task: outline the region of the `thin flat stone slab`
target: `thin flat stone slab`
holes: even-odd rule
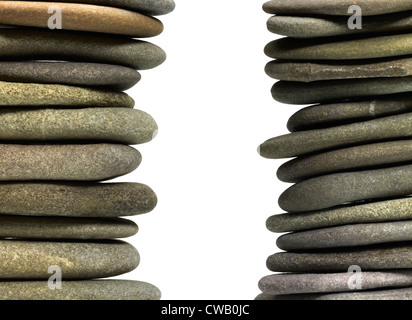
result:
[[[134,108],[134,100],[124,92],[101,90],[90,88],[70,86],[69,85],[51,84],[25,83],[9,82],[0,82],[0,106],[13,107],[88,107]]]
[[[133,109],[117,108],[87,108],[85,109],[46,109],[20,110],[0,109],[0,140],[19,141],[59,141],[60,143],[64,141],[85,141],[114,142],[128,144],[138,144],[150,141],[156,136],[158,128],[156,123],[152,117],[145,112]]]
[[[159,47],[148,42],[132,39],[125,37],[103,35],[83,32],[47,30],[28,28],[0,28],[0,60],[52,60],[65,61],[88,62],[109,64],[126,66],[138,70],[150,69],[158,66],[164,62],[166,58],[165,52]]]
[[[289,158],[323,150],[360,144],[365,144],[384,140],[406,138],[412,136],[412,113],[405,113],[398,115],[390,116],[368,121],[361,122],[329,128],[296,132],[289,134],[276,137],[268,140],[259,146],[258,151],[262,157],[272,159]]]
[[[8,82],[27,83],[61,84],[66,85],[94,87],[110,90],[123,91],[132,87],[140,81],[141,77],[140,73],[133,69],[121,66],[93,63],[59,62],[23,61],[13,62],[4,61],[0,63],[0,81]]]
[[[400,93],[407,92],[412,92],[412,76],[406,77],[383,78],[361,79],[331,80],[323,81],[319,81],[307,83],[290,81],[280,81],[274,84],[271,90],[272,96],[278,102],[289,104],[307,104],[338,101],[349,99]]]
[[[124,219],[114,218],[80,218],[60,217],[8,216],[0,215],[0,238],[29,239],[53,239],[96,240],[109,239],[126,238],[135,235],[138,231],[138,226],[132,221]]]
[[[62,288],[57,290],[50,290],[47,281],[0,281],[0,300],[86,300],[158,300],[162,297],[159,289],[153,285],[145,282],[126,280],[90,280],[76,281],[71,280],[62,282]]]
[[[378,166],[399,164],[405,162],[412,162],[412,140],[401,140],[396,141],[377,143],[357,146],[349,148],[340,149],[322,153],[306,156],[296,158],[280,166],[277,172],[277,176],[281,181],[294,183],[309,179],[317,176],[345,171],[352,170],[360,170]]]
[[[376,199],[381,199],[406,196],[412,193],[412,165],[407,165],[403,166],[393,167],[383,169],[371,170],[343,173],[334,174],[318,177],[300,182],[287,189],[279,198],[279,206],[284,210],[291,212],[304,212],[325,209],[347,203],[363,200]]]
[[[346,40],[331,42],[331,39],[304,39],[284,38],[270,42],[265,48],[265,54],[270,57],[275,59],[298,60],[345,60],[364,59],[392,57],[407,55],[412,54],[412,33],[387,36],[363,37],[358,39]]]
[[[305,294],[312,293],[348,292],[353,291],[349,286],[353,274],[346,272],[346,273],[314,274],[282,274],[272,275],[262,278],[259,283],[259,288],[264,294],[275,295]],[[384,272],[361,272],[357,280],[361,282],[362,286],[361,291],[367,290],[399,287],[397,288],[408,287],[412,287],[412,270],[395,270]]]
[[[401,59],[386,59],[375,61],[344,61],[340,62],[336,61],[332,62],[321,61],[317,62],[304,61],[302,62],[275,60],[268,63],[265,68],[266,74],[275,79],[287,81],[308,82],[331,80],[374,78],[381,78],[406,77],[412,75],[412,58],[403,58]]]
[[[318,129],[324,127],[328,127],[369,120],[390,115],[412,112],[412,93],[403,93],[399,94],[379,97],[379,99],[374,99],[359,101],[353,101],[331,104],[314,105],[300,110],[290,117],[287,126],[290,132]]]
[[[147,213],[153,210],[157,203],[157,199],[156,195],[151,188],[143,184],[135,183],[52,183],[48,182],[38,183],[31,182],[25,183],[10,183],[0,183],[0,210],[1,214],[31,216],[53,216],[76,217],[108,217],[131,216]]]
[[[307,38],[326,37],[346,35],[353,35],[365,33],[394,32],[403,32],[412,29],[412,11],[375,16],[367,16],[362,18],[362,28],[358,29],[350,29],[348,26],[348,17],[332,16],[283,16],[277,15],[270,18],[267,23],[268,30],[274,33],[295,38]]]
[[[5,240],[0,240],[0,250],[2,253],[0,260],[0,279],[28,279],[32,280],[41,279],[49,279],[51,275],[48,271],[50,266],[57,266],[61,269],[63,283],[65,279],[84,279],[103,278],[120,275],[134,270],[139,265],[140,259],[138,251],[131,245],[125,242],[115,240],[95,242],[64,242]]]
[[[49,28],[49,22],[51,15],[48,9],[53,6],[58,6],[62,17],[62,30],[68,30],[94,32],[121,35],[143,38],[156,36],[163,32],[163,25],[158,19],[135,12],[117,8],[98,5],[100,6],[85,4],[49,2],[17,1],[0,1],[0,24],[29,27]]]
[[[0,181],[17,181],[50,180],[99,181],[113,178],[124,175],[133,171],[140,165],[142,158],[140,152],[133,148],[122,144],[87,144],[83,145],[79,144],[67,145],[24,145],[0,144]]]
[[[267,266],[269,270],[277,272],[312,273],[335,272],[347,272],[351,266],[359,266],[363,271],[395,269],[410,269],[412,266],[412,246],[407,244],[396,244],[396,245],[377,247],[367,249],[363,248],[342,250],[338,252],[329,252],[331,251],[308,253],[297,253],[287,252],[277,253],[271,256],[267,260]]]
[[[317,211],[306,213],[280,214],[269,217],[266,223],[268,230],[279,233],[295,231],[299,231],[332,227],[342,225],[368,223],[380,223],[395,221],[412,220],[412,198],[407,197],[405,198],[354,205],[341,207],[330,210]]]
[[[412,0],[393,0],[389,1],[375,0],[330,0],[326,1],[322,0],[298,0],[292,1],[272,0],[265,3],[263,6],[264,11],[271,14],[306,14],[335,15],[340,15],[344,16],[353,15],[353,13],[348,12],[349,7],[355,4],[362,8],[362,15],[368,16],[371,15],[377,15],[410,10],[412,9]]]
[[[350,225],[299,232],[292,233],[280,236],[277,240],[277,246],[281,249],[286,251],[307,250],[317,249],[336,248],[354,247],[359,246],[408,241],[412,241],[412,221],[402,221],[398,222],[394,222]]]

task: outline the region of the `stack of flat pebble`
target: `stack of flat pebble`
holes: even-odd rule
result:
[[[151,300],[160,298],[160,290],[146,282],[121,280],[93,280],[121,275],[133,270],[138,266],[140,258],[137,250],[131,245],[118,239],[135,235],[139,229],[134,222],[119,217],[138,215],[152,211],[158,202],[155,193],[147,185],[136,183],[101,183],[104,181],[130,173],[138,167],[141,161],[141,153],[129,146],[150,141],[157,134],[157,125],[153,118],[145,112],[134,109],[134,100],[123,91],[134,86],[142,78],[137,70],[153,69],[166,59],[164,51],[156,45],[135,38],[151,37],[160,34],[163,29],[162,23],[151,15],[169,14],[174,8],[174,0],[71,0],[58,2],[0,1],[0,55],[0,299],[37,300],[64,300],[68,299],[95,300]],[[48,29],[50,16],[60,10],[63,31]]]
[[[267,300],[298,299],[412,299],[412,197],[412,131],[412,10],[412,0],[273,0],[264,4],[264,11],[273,15],[268,22],[268,30],[287,37],[269,43],[264,51],[273,60],[266,67],[267,75],[279,80],[272,88],[273,99],[286,104],[314,104],[295,113],[288,122],[289,134],[273,138],[260,145],[259,152],[264,158],[275,159],[297,157],[280,166],[277,175],[282,182],[295,183],[280,196],[279,205],[286,213],[270,217],[267,222],[268,230],[278,233],[288,233],[277,238],[277,246],[284,251],[270,256],[267,261],[268,269],[276,273],[263,278],[259,284],[262,293],[256,299]],[[362,11],[362,29],[349,29],[348,22],[351,15],[347,9],[356,2]]]

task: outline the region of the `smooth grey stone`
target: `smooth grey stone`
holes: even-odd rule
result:
[[[406,196],[412,193],[412,164],[390,168],[333,174],[319,177],[307,180],[294,185],[283,192],[279,199],[279,206],[284,210],[291,212],[304,212],[325,209],[346,203],[349,203],[362,200],[377,199]]]
[[[8,216],[0,215],[0,238],[31,239],[76,239],[81,240],[126,238],[135,235],[138,231],[138,226],[132,221],[124,219],[112,218],[76,218],[62,217]]]
[[[290,132],[318,129],[324,127],[328,127],[351,123],[364,121],[386,116],[410,112],[412,111],[412,93],[403,93],[401,94],[383,96],[373,100],[355,101],[344,102],[332,104],[314,105],[300,110],[290,117],[287,126]]]
[[[277,172],[277,176],[281,181],[294,183],[318,176],[328,174],[352,170],[370,169],[372,167],[387,165],[394,165],[412,161],[412,140],[395,141],[362,145],[349,148],[340,149],[312,155],[299,157],[287,162],[280,167]]]
[[[265,12],[273,14],[311,14],[352,16],[354,13],[348,13],[349,6],[356,4],[362,8],[362,15],[368,16],[371,15],[387,14],[388,13],[404,11],[412,9],[412,0],[392,0],[388,1],[380,0],[327,0],[329,1],[321,0],[296,0],[292,1],[276,0],[272,0],[264,3],[263,8]]]
[[[312,293],[347,292],[354,291],[348,285],[353,274],[346,272],[347,273],[311,274],[282,274],[272,275],[262,278],[259,283],[259,288],[264,294],[275,295],[303,294]],[[412,287],[412,270],[396,270],[384,272],[363,272],[358,275],[362,285],[361,291],[386,288],[403,287]]]
[[[351,266],[358,266],[364,271],[394,269],[408,269],[412,268],[412,246],[407,244],[396,244],[389,246],[384,246],[365,249],[366,248],[355,248],[333,252],[329,251],[309,253],[297,253],[287,252],[277,253],[271,256],[267,260],[267,266],[269,270],[276,272],[315,273],[313,272],[347,272]]]
[[[356,79],[373,78],[382,78],[405,77],[412,75],[412,58],[403,58],[401,59],[380,59],[376,61],[336,61],[332,62],[322,61],[315,62],[307,61],[289,61],[275,60],[268,63],[265,68],[266,73],[272,78],[285,81],[308,82],[331,80]]]
[[[1,253],[0,262],[0,279],[25,279],[29,280],[44,279],[48,279],[53,275],[49,273],[49,266],[57,266],[61,269],[63,281],[69,279],[87,279],[102,278],[120,275],[132,271],[139,265],[140,259],[139,254],[133,246],[125,242],[116,240],[93,242],[62,242],[40,241],[0,240],[0,249]]]
[[[317,211],[306,213],[280,214],[272,216],[267,220],[266,225],[270,231],[280,233],[285,232],[306,230],[324,228],[350,224],[369,223],[388,222],[395,221],[412,220],[412,198],[407,197],[405,198],[354,205],[340,207],[329,210]]]
[[[379,223],[351,225],[320,229],[308,231],[292,233],[280,236],[277,240],[277,246],[281,249],[286,251],[307,250],[318,249],[351,247],[407,241],[412,241],[412,221],[402,221],[396,222]]]
[[[48,288],[48,281],[0,281],[0,300],[159,300],[161,296],[160,290],[156,287],[146,282],[126,280],[85,280],[81,281],[63,281],[61,289],[52,290]]]
[[[29,61],[7,62],[4,61],[0,63],[0,81],[11,82],[31,83],[60,84],[78,86],[88,86],[112,90],[124,91],[136,85],[140,81],[141,76],[138,72],[131,68],[120,66],[106,64],[90,63],[64,62],[53,62]]]
[[[338,101],[347,99],[362,98],[390,94],[394,94],[412,91],[412,77],[400,77],[396,78],[384,78],[362,79],[332,80],[306,83],[287,81],[280,81],[274,84],[271,91],[273,98],[281,103],[294,104],[308,104],[320,102],[325,102]]]
[[[125,37],[111,36],[89,33],[48,30],[44,30],[32,28],[0,28],[0,60],[48,60],[69,61],[88,62],[120,65],[139,70],[151,69],[158,66],[164,62],[166,58],[165,52],[157,46],[148,42],[132,39]]]
[[[146,213],[152,211],[157,203],[157,198],[152,189],[145,185],[137,183],[60,183],[42,182],[34,183],[30,182],[24,183],[19,183],[0,183],[0,206],[2,214],[32,216],[53,216],[76,217],[108,217],[131,216]]]
[[[295,132],[290,134],[279,136],[268,140],[259,146],[258,151],[262,157],[272,159],[289,158],[323,150],[333,148],[343,147],[369,143],[385,140],[404,138],[412,136],[412,113],[405,113],[403,114],[385,117],[373,120],[338,126],[330,128]]]

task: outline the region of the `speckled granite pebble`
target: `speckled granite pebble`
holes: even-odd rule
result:
[[[157,203],[157,198],[152,189],[145,185],[137,183],[53,183],[46,182],[40,183],[31,183],[0,183],[0,206],[2,214],[36,216],[99,217],[108,217],[129,216],[141,214],[149,212],[153,210]]]
[[[138,232],[138,226],[132,221],[124,219],[114,218],[80,218],[60,217],[8,216],[0,215],[0,238],[35,239],[77,239],[81,240],[100,239],[111,239],[131,237]]]
[[[261,156],[269,159],[288,158],[298,156],[327,149],[354,145],[360,143],[365,144],[371,142],[400,138],[406,138],[412,136],[412,113],[407,113],[396,115],[368,121],[339,126],[323,129],[295,132],[291,134],[276,137],[268,140],[259,146],[258,151]]]
[[[4,61],[0,63],[0,81],[13,82],[56,84],[61,84],[79,86],[89,86],[111,90],[123,91],[132,87],[140,81],[141,76],[138,72],[131,68],[120,66],[106,64],[90,63],[64,62],[54,62],[28,61],[8,62]]]
[[[101,35],[92,33],[45,30],[30,28],[0,28],[0,60],[54,60],[87,62],[111,64],[124,66],[139,70],[151,69],[158,66],[164,62],[166,58],[165,52],[157,46],[148,42],[132,39],[125,37]]]
[[[51,275],[48,271],[50,266],[59,266],[62,271],[62,279],[85,279],[102,278],[120,275],[132,271],[138,266],[140,259],[139,254],[133,246],[125,242],[112,240],[111,241],[89,242],[56,242],[34,241],[0,240],[0,252],[2,252],[0,259],[0,279],[49,279]]]
[[[131,172],[137,168],[141,162],[142,158],[140,153],[133,148],[120,144],[89,144],[83,145],[79,144],[71,145],[24,145],[0,144],[0,181],[50,180],[67,180],[90,181],[104,180],[120,176]]]
[[[327,175],[303,181],[294,185],[283,192],[279,199],[279,206],[284,210],[291,212],[301,212],[318,210],[328,208],[342,204],[367,199],[381,199],[405,196],[412,194],[412,165],[401,166],[382,169],[360,171]]]
[[[54,290],[50,290],[47,281],[0,281],[0,300],[159,300],[161,296],[160,290],[156,287],[148,283],[138,281],[124,280],[84,280],[82,281],[62,281],[62,289]]]
[[[29,110],[16,110],[0,109],[0,140],[25,141],[82,141],[80,140],[93,141],[115,142],[129,144],[138,144],[150,141],[154,138],[158,130],[157,125],[153,118],[145,112],[133,109],[117,108],[88,108],[86,109],[51,109]]]

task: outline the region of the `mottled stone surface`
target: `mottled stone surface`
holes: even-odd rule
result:
[[[322,153],[307,156],[299,157],[283,164],[277,171],[277,176],[281,181],[288,182],[297,182],[318,176],[338,172],[366,168],[384,165],[392,165],[412,161],[412,140],[402,140],[400,141],[395,141],[362,145],[349,148],[340,149]]]
[[[2,254],[0,258],[0,279],[49,279],[51,275],[48,271],[50,266],[60,266],[62,273],[62,279],[87,279],[111,277],[132,271],[138,266],[140,260],[138,251],[131,245],[125,242],[112,240],[111,241],[89,242],[56,242],[34,241],[0,240],[0,250]]]
[[[80,32],[72,32],[26,28],[0,28],[0,59],[5,60],[48,60],[71,61],[89,62],[111,64],[124,66],[139,70],[150,69],[156,67],[164,62],[166,58],[165,52],[157,46],[148,42],[132,39],[125,37],[103,35]]]
[[[403,166],[393,167],[383,169],[360,171],[327,175],[307,180],[294,185],[281,194],[279,201],[279,206],[284,210],[291,212],[301,212],[325,209],[342,204],[361,200],[374,199],[382,199],[386,198],[406,196],[412,193],[412,165],[407,165]]]
[[[62,30],[69,30],[104,33],[130,36],[133,37],[151,37],[159,35],[163,30],[163,25],[159,20],[139,13],[118,8],[85,4],[69,3],[53,3],[59,7],[62,17]],[[46,2],[20,1],[0,1],[0,24],[29,27],[49,28],[49,20],[51,16],[49,12],[50,3]]]
[[[374,61],[346,61],[329,63],[324,61],[314,62],[307,61],[303,62],[293,62],[278,60],[271,61],[266,66],[265,71],[271,77],[279,80],[290,81],[308,82],[328,80],[367,78],[401,77],[412,76],[412,58],[404,58],[402,59],[386,59]]]
[[[330,0],[326,1],[322,0],[296,0],[292,1],[272,0],[265,3],[263,6],[265,12],[273,14],[310,14],[333,15],[341,15],[345,16],[349,15],[353,15],[353,13],[348,13],[348,9],[350,6],[355,4],[361,7],[363,15],[376,15],[404,11],[412,9],[412,0],[393,0],[389,1],[375,0]]]
[[[304,294],[309,293],[347,292],[354,291],[349,288],[348,283],[352,283],[350,278],[354,275],[348,272],[344,273],[318,274],[284,274],[272,275],[262,278],[259,283],[259,288],[264,294],[275,295]],[[362,284],[362,291],[382,288],[399,287],[412,287],[412,270],[394,270],[396,271],[378,272],[364,272],[360,274],[358,279]]]
[[[288,129],[292,132],[315,129],[345,124],[353,122],[359,122],[390,115],[412,112],[412,93],[403,93],[401,94],[383,96],[373,100],[355,101],[330,104],[316,105],[301,109],[290,117],[287,125]]]
[[[259,154],[263,157],[272,159],[287,158],[302,155],[327,149],[354,145],[362,143],[363,144],[383,140],[401,138],[406,138],[412,136],[412,113],[406,113],[404,114],[396,115],[373,120],[338,126],[330,128],[297,132],[272,138],[261,144],[258,150]]]
[[[385,243],[389,243],[407,241],[412,241],[412,221],[402,221],[398,222],[379,223],[351,225],[300,232],[283,235],[277,239],[277,246],[281,249],[286,251],[305,250],[332,248],[337,248],[352,247]]]
[[[111,218],[85,218],[53,217],[5,216],[0,215],[0,238],[33,239],[77,239],[81,240],[98,239],[111,239],[131,237],[138,232],[138,227],[134,222],[125,219]]]
[[[129,144],[138,144],[148,142],[154,138],[158,130],[157,125],[153,118],[145,112],[133,109],[117,108],[88,108],[86,109],[51,109],[29,110],[14,110],[4,109],[0,110],[0,139],[14,141],[85,141],[94,141],[115,142]]]
[[[282,214],[271,216],[267,221],[266,226],[270,231],[279,233],[293,231],[299,231],[313,229],[330,227],[349,224],[384,222],[408,220],[412,219],[412,198],[407,197],[399,199],[362,204],[342,207],[330,210],[316,211],[307,213]]]
[[[149,212],[154,209],[157,203],[157,198],[152,189],[145,185],[137,183],[45,183],[0,183],[0,208],[2,214],[37,216],[96,217],[108,217],[129,216],[141,214]]]
[[[104,89],[121,91],[126,90],[132,87],[140,81],[141,76],[138,72],[131,68],[120,66],[106,64],[90,63],[64,62],[54,62],[28,61],[8,62],[4,61],[0,63],[0,81],[11,82],[59,84],[78,86],[90,86]]]
[[[287,81],[279,81],[273,86],[271,92],[274,99],[279,102],[291,104],[308,104],[320,102],[330,102],[356,98],[361,98],[375,96],[408,92],[412,92],[412,77],[395,77],[393,78],[354,79],[338,80],[332,80],[306,83]]]
[[[56,84],[21,83],[13,82],[0,82],[0,106],[13,107],[42,107],[46,106],[61,107],[86,107],[133,108],[134,104],[134,100],[125,93],[114,91],[110,91]]]
[[[0,300],[159,300],[161,296],[160,290],[156,287],[148,283],[138,281],[122,280],[91,280],[75,281],[62,281],[62,289],[54,290],[49,289],[47,281],[0,281]]]
[[[360,267],[364,271],[372,270],[395,269],[410,269],[412,266],[412,246],[405,244],[396,244],[396,245],[368,248],[342,250],[338,252],[330,251],[310,253],[293,253],[289,252],[277,253],[269,257],[267,261],[267,266],[271,271],[278,272],[336,272],[347,272],[349,267],[356,265]]]
[[[412,54],[412,35],[410,34],[403,34],[387,36],[382,36],[330,42],[332,39],[304,39],[284,38],[270,42],[265,48],[265,52],[269,57],[277,59],[304,60],[341,60],[364,59],[390,57]]]
[[[104,180],[124,175],[131,172],[137,168],[141,162],[142,158],[140,153],[135,149],[125,145],[119,144],[87,144],[83,145],[79,144],[71,145],[24,145],[0,144],[0,181],[50,180],[67,180],[90,181]]]

